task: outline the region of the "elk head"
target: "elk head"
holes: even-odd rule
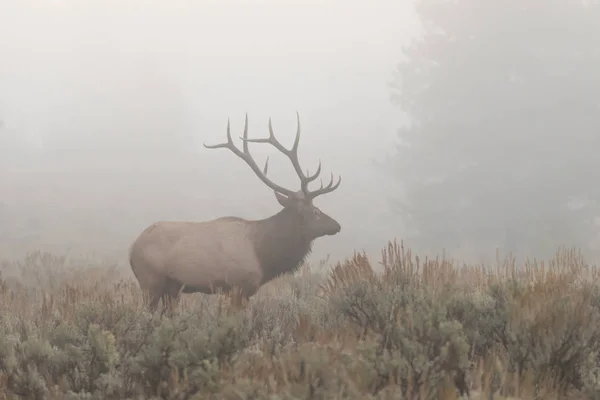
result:
[[[248,118],[246,114],[243,136],[243,151],[239,150],[234,144],[231,137],[229,120],[227,124],[227,142],[214,145],[204,145],[207,149],[226,148],[245,161],[262,182],[274,191],[276,199],[283,208],[282,212],[291,218],[286,219],[301,226],[292,227],[306,234],[308,241],[326,235],[335,235],[342,229],[338,222],[323,212],[313,204],[313,200],[318,196],[331,192],[337,189],[341,183],[341,175],[334,185],[333,174],[328,185],[324,187],[321,179],[321,188],[311,191],[308,187],[309,183],[317,179],[321,171],[321,164],[320,160],[316,172],[311,175],[303,172],[298,159],[298,148],[301,130],[299,116],[297,112],[297,133],[291,149],[286,149],[275,137],[272,127],[271,119],[269,119],[269,138],[248,139]],[[294,191],[283,187],[273,182],[267,177],[268,165],[268,156],[262,171],[257,165],[250,153],[248,143],[266,143],[273,146],[290,160],[294,169],[300,180],[300,190]]]

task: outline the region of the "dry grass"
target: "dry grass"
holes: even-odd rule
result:
[[[135,398],[294,399],[299,398],[346,399],[456,399],[469,397],[473,399],[588,399],[600,394],[600,297],[597,269],[587,264],[576,250],[561,249],[548,263],[533,260],[517,265],[513,259],[499,261],[494,267],[462,265],[438,258],[421,260],[395,241],[382,250],[381,265],[374,267],[364,254],[356,254],[328,270],[304,268],[295,276],[284,276],[264,287],[243,309],[233,307],[228,296],[184,295],[174,317],[153,316],[145,311],[137,282],[115,266],[72,265],[64,258],[36,252],[20,263],[3,263],[0,285],[0,398]]]

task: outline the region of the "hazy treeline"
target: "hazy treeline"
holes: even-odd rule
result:
[[[419,244],[435,251],[441,247],[473,249],[499,246],[520,255],[550,256],[560,244],[581,246],[586,252],[598,249],[598,234],[600,161],[598,157],[600,118],[600,55],[596,41],[600,31],[600,3],[575,1],[486,3],[472,0],[449,2],[422,0],[415,6],[423,23],[421,35],[405,48],[402,62],[397,66],[392,99],[410,117],[411,122],[398,132],[403,144],[389,163],[401,185],[402,192],[395,194],[399,214],[403,216],[407,237],[414,235]]]

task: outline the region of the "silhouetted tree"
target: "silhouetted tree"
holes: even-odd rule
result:
[[[404,50],[406,59],[398,65],[392,99],[412,120],[398,132],[402,142],[390,163],[403,185],[403,195],[398,205],[417,241],[438,249],[459,246],[464,240],[487,246],[499,244],[510,250],[548,253],[561,244],[585,247],[595,229],[594,218],[600,196],[600,46],[600,2],[559,0],[541,2],[528,0],[503,2],[421,0],[416,7],[423,23],[423,35]]]

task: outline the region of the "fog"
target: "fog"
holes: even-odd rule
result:
[[[392,237],[402,238],[403,230],[398,215],[390,210],[389,195],[396,190],[396,182],[377,166],[397,143],[397,130],[406,118],[390,102],[389,83],[405,42],[420,29],[411,1],[204,1],[200,2],[128,1],[4,1],[0,4],[0,115],[3,147],[1,212],[4,216],[0,252],[3,258],[18,257],[37,249],[62,254],[92,256],[125,264],[128,246],[145,227],[157,220],[202,220],[230,214],[256,220],[275,213],[280,207],[272,193],[241,160],[225,149],[209,150],[201,146],[224,141],[229,118],[234,139],[241,135],[247,112],[250,137],[267,137],[269,116],[279,139],[290,147],[296,130],[296,111],[300,116],[302,131],[299,156],[304,167],[314,171],[320,159],[326,184],[331,173],[344,179],[338,190],[315,201],[319,207],[342,223],[342,231],[337,235],[316,240],[311,261],[316,262],[329,255],[333,261],[363,250],[377,257],[382,246]],[[255,144],[251,150],[260,163],[270,154],[270,176],[278,183],[297,190],[299,183],[286,159],[267,146]]]
[[[561,246],[574,246],[600,256],[599,134],[600,55],[596,42],[600,6],[598,2],[507,3],[497,7],[470,0],[455,2],[413,1],[197,1],[18,1],[0,1],[0,259],[19,258],[35,249],[75,257],[91,257],[127,265],[127,249],[143,228],[159,220],[206,220],[228,215],[260,220],[281,210],[274,194],[229,150],[203,147],[225,141],[228,120],[237,146],[248,114],[250,138],[267,138],[270,117],[277,138],[290,148],[296,131],[296,112],[301,119],[300,163],[313,172],[321,159],[323,181],[342,175],[342,184],[335,192],[317,198],[315,204],[342,224],[340,234],[316,239],[310,261],[315,264],[327,257],[332,263],[364,250],[376,261],[389,239],[406,240],[406,245],[433,256],[444,252],[457,260],[494,262],[495,250],[548,259]],[[260,165],[269,156],[269,176],[281,185],[297,191],[300,184],[288,160],[266,144],[253,144],[250,149]]]

